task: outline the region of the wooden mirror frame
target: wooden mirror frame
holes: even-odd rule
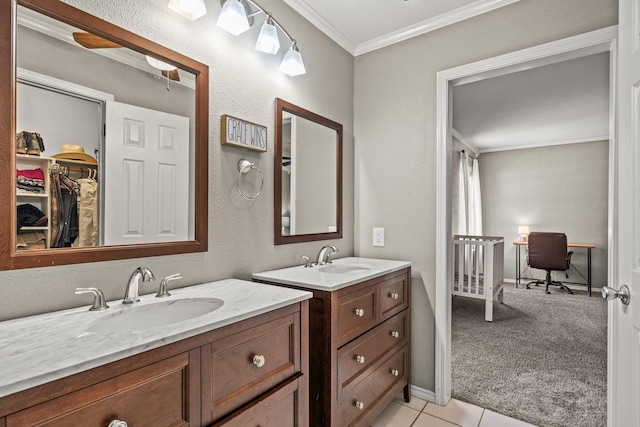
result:
[[[343,126],[338,123],[276,97],[275,128],[274,178],[274,232],[276,245],[342,238],[342,194]],[[336,219],[337,231],[332,232],[292,235],[282,235],[282,153],[283,149],[282,136],[282,118],[285,111],[332,129],[336,131],[336,198]]]
[[[0,2],[0,82],[0,218],[0,270],[6,270],[157,256],[207,251],[208,233],[208,109],[209,85],[208,66],[57,0],[12,0]],[[163,61],[196,75],[195,100],[195,114],[196,122],[195,137],[194,240],[168,243],[158,243],[80,248],[64,248],[16,252],[16,197],[15,184],[16,154],[15,149],[17,12],[18,4],[85,31],[92,33],[144,54],[150,54]]]

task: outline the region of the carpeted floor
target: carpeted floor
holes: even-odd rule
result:
[[[494,322],[484,322],[484,300],[455,296],[452,303],[452,397],[543,427],[550,426],[557,427],[576,426],[599,427],[606,425],[607,304],[596,291],[590,299],[583,287],[573,286],[574,296],[553,287],[550,295],[544,294],[544,287],[532,287],[528,291],[523,285],[516,289],[513,283],[506,283],[504,294],[504,304],[494,303]]]

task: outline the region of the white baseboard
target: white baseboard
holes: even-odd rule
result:
[[[601,287],[597,287],[593,285],[592,286],[592,294],[596,294],[601,293],[602,289]],[[513,279],[506,279],[506,278],[502,281],[509,283],[515,284],[517,280]],[[585,285],[576,285],[580,287],[576,289],[586,290]],[[572,284],[568,283],[567,282],[567,286],[571,287]]]
[[[412,385],[411,388],[411,396],[419,398],[431,403],[435,403],[435,392],[418,387],[419,386]]]

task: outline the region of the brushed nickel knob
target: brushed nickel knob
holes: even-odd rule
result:
[[[128,425],[125,421],[117,420],[118,419],[114,420],[107,426],[110,427],[128,427]]]
[[[356,357],[356,361],[361,364],[364,364],[365,362],[365,357],[363,356],[357,355]]]
[[[392,331],[391,330],[390,335],[395,338],[399,338],[400,335],[398,331]]]
[[[360,308],[356,308],[354,312],[356,316],[361,317],[365,316],[364,315],[364,309]]]
[[[263,367],[266,362],[264,355],[254,355],[253,360],[253,364],[257,366],[259,368]]]
[[[389,298],[397,300],[398,298],[399,300],[399,294],[397,293],[390,293],[388,294]]]
[[[364,404],[362,401],[356,400],[354,402],[354,406],[360,410],[363,410],[365,405]]]
[[[394,376],[396,377],[399,376],[399,371],[395,369],[391,369],[390,373]]]
[[[610,301],[614,300],[619,297],[621,301],[624,305],[628,305],[630,301],[630,293],[629,289],[627,285],[622,285],[619,291],[613,288],[606,286],[602,287],[602,296],[605,300]]]

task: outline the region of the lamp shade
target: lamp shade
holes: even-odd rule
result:
[[[271,54],[276,54],[280,47],[279,39],[277,34],[277,30],[273,23],[272,19],[268,16],[261,28],[259,36],[255,46],[255,49],[259,51]]]
[[[244,6],[237,0],[226,0],[222,7],[221,11],[216,24],[217,26],[234,35],[238,35],[250,28],[247,15]]]
[[[279,70],[292,77],[306,73],[306,71],[302,57],[295,43],[291,47],[285,54],[282,61]]]
[[[521,235],[528,235],[530,231],[529,232],[529,227],[526,225],[520,225],[518,228],[518,234]]]
[[[191,20],[195,20],[202,16],[206,14],[206,8],[204,0],[170,0],[168,6],[172,10],[177,13]]]
[[[149,64],[155,68],[165,71],[171,71],[176,69],[177,67],[146,55],[146,59]]]

